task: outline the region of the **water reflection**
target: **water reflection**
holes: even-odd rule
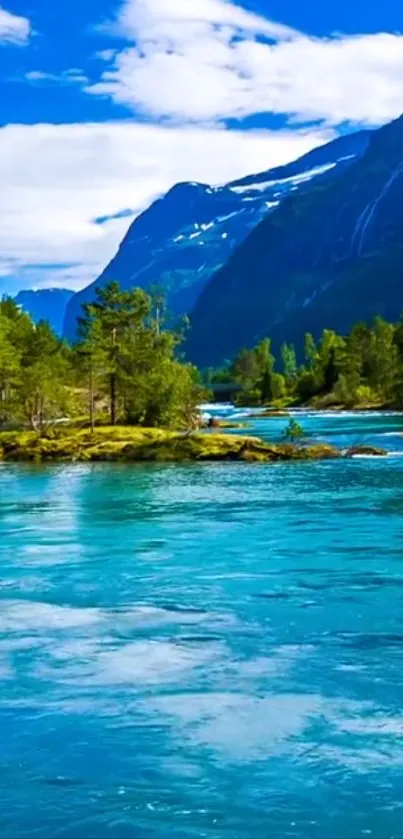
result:
[[[403,608],[403,535],[401,526],[403,458],[271,465],[223,464],[179,466],[4,466],[0,468],[0,735],[2,743],[1,831],[9,837],[106,837],[249,837],[290,836],[300,839],[369,836],[391,839],[401,831]],[[310,416],[303,420],[317,437],[346,439],[359,433],[398,450],[401,417]],[[267,436],[279,434],[279,423],[262,421]]]

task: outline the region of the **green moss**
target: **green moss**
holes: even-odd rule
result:
[[[0,434],[0,459],[15,461],[21,460],[36,461],[138,461],[173,462],[196,461],[234,461],[267,462],[294,460],[321,459],[341,456],[335,448],[321,444],[304,447],[289,444],[268,444],[255,437],[215,433],[184,434],[162,429],[150,429],[127,427],[97,428],[94,434],[87,430],[62,429],[44,436],[31,432],[12,432]]]

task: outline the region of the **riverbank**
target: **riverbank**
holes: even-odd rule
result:
[[[381,414],[394,414],[403,413],[403,409],[399,409],[390,405],[366,404],[352,406],[348,407],[342,404],[334,405],[324,405],[313,403],[287,405],[284,409],[265,407],[267,406],[257,407],[248,415],[250,418],[281,417],[291,416],[294,412],[309,412],[316,411],[325,414],[339,414],[347,412],[351,413],[362,414],[368,413],[369,411]],[[234,410],[242,411],[242,407],[234,406]]]
[[[289,443],[267,443],[257,437],[215,433],[195,433],[187,434],[161,429],[151,429],[127,427],[104,427],[95,430],[93,434],[87,429],[81,430],[65,429],[44,435],[33,432],[0,432],[0,461],[59,461],[82,462],[95,461],[138,462],[231,461],[270,462],[296,460],[319,460],[341,457],[342,453],[334,447],[323,443],[302,446]]]
[[[33,462],[52,461],[87,462],[175,462],[198,461],[236,461],[259,462],[298,461],[332,459],[359,454],[387,455],[386,451],[365,446],[359,446],[346,452],[326,443],[299,444],[266,442],[258,437],[216,433],[185,433],[153,428],[121,427],[101,427],[92,432],[88,429],[81,430],[65,429],[43,435],[33,432],[0,432],[0,461],[29,461]]]

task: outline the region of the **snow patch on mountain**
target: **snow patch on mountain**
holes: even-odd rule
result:
[[[95,289],[112,279],[118,280],[123,288],[141,287],[147,289],[155,283],[166,289],[168,308],[175,316],[191,312],[199,296],[214,273],[228,261],[234,250],[268,214],[275,212],[284,199],[300,190],[309,189],[313,180],[331,177],[351,164],[357,156],[364,153],[369,132],[361,132],[336,140],[285,166],[256,174],[226,185],[213,186],[195,182],[175,184],[165,196],[156,201],[132,223],[116,255],[99,278],[91,285],[74,296],[68,307],[64,332],[69,339],[74,335],[82,304],[94,299]]]
[[[230,187],[231,191],[239,194],[255,192],[262,192],[267,190],[276,186],[282,186],[290,184],[294,186],[304,183],[319,175],[334,169],[339,161],[334,162],[315,167],[307,171],[294,176],[286,177],[281,179],[269,180],[265,182],[258,182],[251,184]],[[340,158],[340,161],[345,160],[351,156]]]

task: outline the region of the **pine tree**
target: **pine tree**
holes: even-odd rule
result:
[[[260,392],[262,402],[271,402],[273,399],[273,383],[272,379],[274,369],[275,359],[271,352],[271,340],[267,338],[259,343],[255,350],[259,374],[259,380],[258,385]]]
[[[115,426],[117,419],[117,414],[119,374],[121,369],[120,356],[123,348],[135,331],[142,328],[145,318],[149,315],[151,307],[151,300],[143,290],[137,289],[122,291],[118,283],[112,281],[105,286],[97,289],[95,302],[83,306],[84,313],[79,323],[79,330],[82,344],[92,357],[103,358],[104,364],[104,369],[109,381],[110,423]]]
[[[294,345],[292,344],[283,343],[281,350],[281,354],[283,367],[283,372],[291,388],[295,382],[297,375],[297,359]]]
[[[309,370],[313,370],[317,357],[317,350],[315,342],[313,337],[311,333],[306,333],[304,339],[304,352],[305,360]]]
[[[183,338],[182,324],[177,332],[164,329],[164,304],[160,294],[152,298],[140,289],[121,291],[117,283],[111,283],[97,292],[96,302],[84,306],[84,315],[80,323],[81,340],[77,350],[87,361],[90,397],[90,413],[94,415],[92,389],[94,378],[97,382],[108,381],[110,416],[111,425],[115,425],[119,416],[130,423],[153,426],[160,425],[186,425],[195,413],[197,403],[203,396],[195,368],[182,362],[177,355],[178,348]]]

